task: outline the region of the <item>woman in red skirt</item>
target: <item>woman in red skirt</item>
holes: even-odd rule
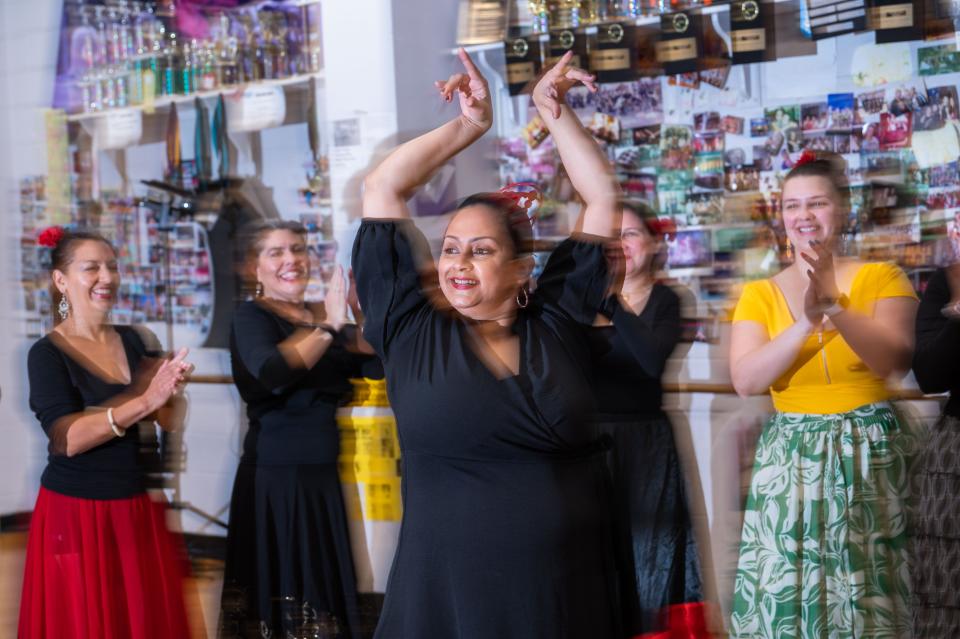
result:
[[[180,540],[165,526],[165,505],[146,494],[139,428],[173,426],[177,414],[178,392],[191,368],[184,360],[186,348],[171,359],[159,360],[149,355],[146,346],[135,329],[107,324],[120,285],[116,252],[103,237],[92,233],[66,232],[56,227],[41,233],[40,244],[50,247],[54,302],[58,321],[54,329],[31,347],[28,358],[30,404],[49,440],[49,454],[30,528],[18,632],[20,639],[89,637],[135,639],[187,638],[191,635],[182,594],[186,563]]]

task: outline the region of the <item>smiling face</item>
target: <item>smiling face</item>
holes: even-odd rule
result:
[[[516,258],[514,243],[506,228],[500,211],[481,203],[460,209],[452,218],[444,236],[437,267],[441,291],[452,306],[465,316],[475,320],[495,320],[509,317],[516,309],[516,296],[529,277],[532,264],[530,258]]]
[[[302,303],[309,278],[309,266],[305,238],[301,235],[286,229],[268,231],[259,241],[255,272],[257,280],[262,284],[264,297],[277,300],[295,303]]]
[[[624,208],[621,225],[620,242],[624,259],[624,276],[628,278],[636,275],[648,273],[651,269],[653,260],[661,249],[661,241],[654,237],[641,218],[634,211]]]
[[[829,246],[835,238],[838,230],[840,216],[842,212],[839,195],[829,179],[821,176],[797,176],[789,179],[783,184],[782,201],[782,215],[787,238],[798,250],[808,248],[811,241],[815,240]]]
[[[103,321],[114,305],[120,280],[116,254],[111,246],[99,240],[81,240],[73,247],[68,262],[63,269],[54,269],[53,274],[54,283],[61,295],[65,294],[71,306],[71,315],[92,322]]]

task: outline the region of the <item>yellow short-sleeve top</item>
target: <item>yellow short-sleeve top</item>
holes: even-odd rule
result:
[[[855,353],[836,329],[810,335],[794,363],[770,388],[774,407],[781,412],[824,414],[845,412],[866,404],[886,400],[889,395],[884,380],[876,376]],[[854,277],[849,295],[851,309],[871,316],[877,299],[893,297],[917,298],[912,286],[900,267],[890,263],[866,263],[858,270]],[[753,321],[764,325],[771,340],[795,322],[788,305],[778,286],[768,279],[747,283],[734,312],[733,321]]]

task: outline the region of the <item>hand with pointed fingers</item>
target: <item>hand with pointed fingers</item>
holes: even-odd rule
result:
[[[458,55],[465,69],[465,73],[458,73],[451,75],[447,82],[437,80],[434,84],[444,102],[452,102],[454,92],[458,95],[461,111],[464,117],[473,124],[485,130],[491,128],[493,117],[492,104],[489,87],[487,81],[464,49],[460,47]]]
[[[565,95],[570,88],[582,83],[592,92],[597,92],[597,87],[594,76],[581,69],[568,65],[574,53],[569,50],[538,82],[534,88],[532,97],[535,104],[540,111],[547,111],[556,119],[560,117],[561,107],[565,100]]]

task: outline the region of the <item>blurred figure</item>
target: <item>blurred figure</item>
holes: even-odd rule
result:
[[[562,99],[568,89],[581,80],[594,89],[591,75],[568,67],[570,53],[545,75],[533,92],[535,102],[556,141],[569,176],[585,202],[581,234],[562,243],[549,258],[535,294],[526,289],[533,264],[529,254],[531,227],[522,205],[501,193],[468,197],[449,220],[437,265],[425,285],[418,270],[426,242],[410,220],[406,200],[448,161],[487,132],[493,122],[488,84],[463,49],[458,53],[466,71],[436,85],[446,102],[459,94],[460,116],[394,149],[365,179],[363,221],[352,253],[360,301],[366,316],[365,335],[383,359],[402,449],[404,509],[401,534],[376,635],[380,639],[428,638],[515,639],[567,637],[610,639],[619,636],[611,530],[606,522],[608,506],[598,436],[590,424],[592,404],[586,371],[590,361],[586,333],[605,295],[607,268],[602,244],[619,228],[619,188],[599,147]],[[448,311],[432,305],[425,291],[437,284]]]
[[[671,288],[656,281],[656,272],[664,265],[666,248],[659,220],[646,204],[624,204],[619,243],[613,246],[611,259],[621,264],[624,279],[618,290],[608,297],[590,337],[593,360],[593,385],[598,405],[600,429],[612,438],[614,445],[607,457],[614,483],[615,510],[620,532],[626,534],[621,593],[627,635],[666,629],[660,617],[671,607],[702,601],[700,565],[688,510],[684,479],[670,421],[662,409],[661,379],[666,363],[681,337],[680,298]],[[683,607],[686,619],[702,615],[697,604]]]
[[[942,414],[919,456],[913,485],[917,508],[913,531],[911,563],[914,637],[926,639],[953,639],[960,636],[960,508],[960,263],[938,271],[930,279],[921,301],[916,322],[916,346],[913,367],[920,388],[926,393],[951,393]]]
[[[324,639],[362,637],[357,612],[357,597],[347,522],[338,474],[339,432],[335,417],[338,406],[351,396],[350,378],[364,377],[363,366],[379,367],[373,356],[362,354],[358,328],[347,323],[347,292],[341,267],[334,272],[322,308],[303,302],[310,274],[305,228],[297,222],[281,221],[259,225],[248,234],[247,262],[257,283],[256,299],[240,304],[233,317],[230,346],[234,382],[247,407],[249,426],[232,494],[219,636],[226,638],[316,636]]]
[[[176,428],[183,414],[178,397],[191,367],[185,362],[186,348],[170,359],[156,360],[134,328],[107,323],[120,283],[116,251],[101,235],[85,232],[66,232],[56,226],[42,233],[38,243],[50,247],[55,310],[55,328],[31,347],[28,358],[31,407],[49,439],[49,456],[30,526],[18,634],[21,639],[87,637],[158,639],[190,636],[182,589],[187,566],[181,542],[166,526],[164,500],[147,495],[141,453],[140,428]]]
[[[900,637],[909,636],[907,542],[905,499],[908,489],[906,454],[911,441],[890,406],[885,380],[909,369],[917,300],[909,281],[896,265],[833,257],[849,206],[849,194],[838,156],[815,157],[807,152],[785,178],[782,191],[783,224],[798,258],[773,278],[747,283],[733,319],[730,362],[733,384],[741,396],[770,392],[777,412],[761,433],[745,510],[732,618],[732,636],[753,638],[808,637]]]

